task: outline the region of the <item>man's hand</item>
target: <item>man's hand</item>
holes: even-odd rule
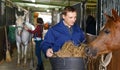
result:
[[[53,50],[50,48],[49,48],[46,53],[47,58],[48,57],[52,57],[53,55]]]

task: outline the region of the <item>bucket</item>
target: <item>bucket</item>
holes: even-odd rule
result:
[[[8,38],[10,42],[11,43],[15,43],[16,42],[15,35],[15,29],[16,29],[15,25],[10,25],[8,28]]]
[[[81,57],[63,57],[65,58],[61,57],[56,57],[54,58],[50,58],[50,62],[51,64],[52,70],[85,70],[86,68],[85,63],[86,63],[85,59],[84,59]]]

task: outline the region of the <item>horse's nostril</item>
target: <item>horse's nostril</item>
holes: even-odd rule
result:
[[[92,56],[96,56],[97,54],[97,50],[96,49],[92,52]]]
[[[87,53],[89,53],[89,48],[87,46],[85,49],[86,54]]]

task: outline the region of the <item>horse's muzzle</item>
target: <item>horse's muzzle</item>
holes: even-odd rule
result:
[[[17,31],[18,36],[21,36],[22,31]]]
[[[85,50],[85,52],[86,56],[90,57],[94,57],[93,58],[97,56],[97,50],[90,47],[86,47]]]

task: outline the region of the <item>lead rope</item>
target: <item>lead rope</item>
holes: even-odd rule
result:
[[[99,70],[107,70],[107,66],[108,66],[112,58],[112,52],[108,53],[105,57],[104,53],[102,56],[101,54],[101,60],[99,66]]]

